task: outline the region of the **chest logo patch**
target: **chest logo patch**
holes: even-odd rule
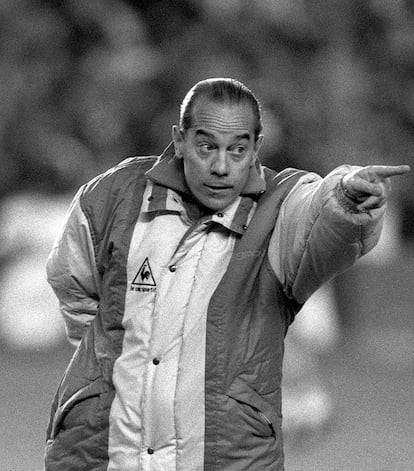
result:
[[[131,286],[131,290],[149,292],[155,291],[156,283],[149,263],[148,256],[142,264],[134,278]]]

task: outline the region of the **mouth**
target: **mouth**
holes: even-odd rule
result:
[[[213,184],[205,184],[206,187],[211,190],[215,191],[219,191],[228,190],[232,188],[232,186],[231,185]]]

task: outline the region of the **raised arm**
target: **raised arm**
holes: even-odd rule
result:
[[[353,167],[344,165],[338,168],[322,179],[315,174],[309,174],[298,183],[288,196],[282,206],[269,248],[269,256],[270,262],[277,276],[282,283],[287,294],[302,303],[325,282],[351,266],[356,260],[374,247],[379,239],[385,210],[385,203],[390,192],[390,177],[405,173],[409,170],[408,166],[391,167],[387,166]]]

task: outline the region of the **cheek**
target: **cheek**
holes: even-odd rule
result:
[[[206,172],[206,166],[199,160],[191,159],[187,159],[187,161],[184,161],[184,168],[185,174],[187,177],[191,176],[192,180],[201,180],[203,176]]]
[[[184,161],[184,173],[187,184],[189,186],[190,190],[194,192],[201,185],[201,181],[203,177],[203,171],[200,165],[192,161]]]
[[[242,168],[239,168],[237,172],[236,173],[238,178],[237,179],[239,182],[240,186],[242,186],[243,187],[246,183],[248,179],[250,171],[250,165],[247,165]]]

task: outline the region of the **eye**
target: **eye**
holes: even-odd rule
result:
[[[200,143],[198,146],[200,151],[205,154],[211,152],[213,149],[213,145],[210,143]]]
[[[243,156],[246,151],[246,147],[242,145],[238,145],[231,149],[231,151],[232,153],[238,156]]]

